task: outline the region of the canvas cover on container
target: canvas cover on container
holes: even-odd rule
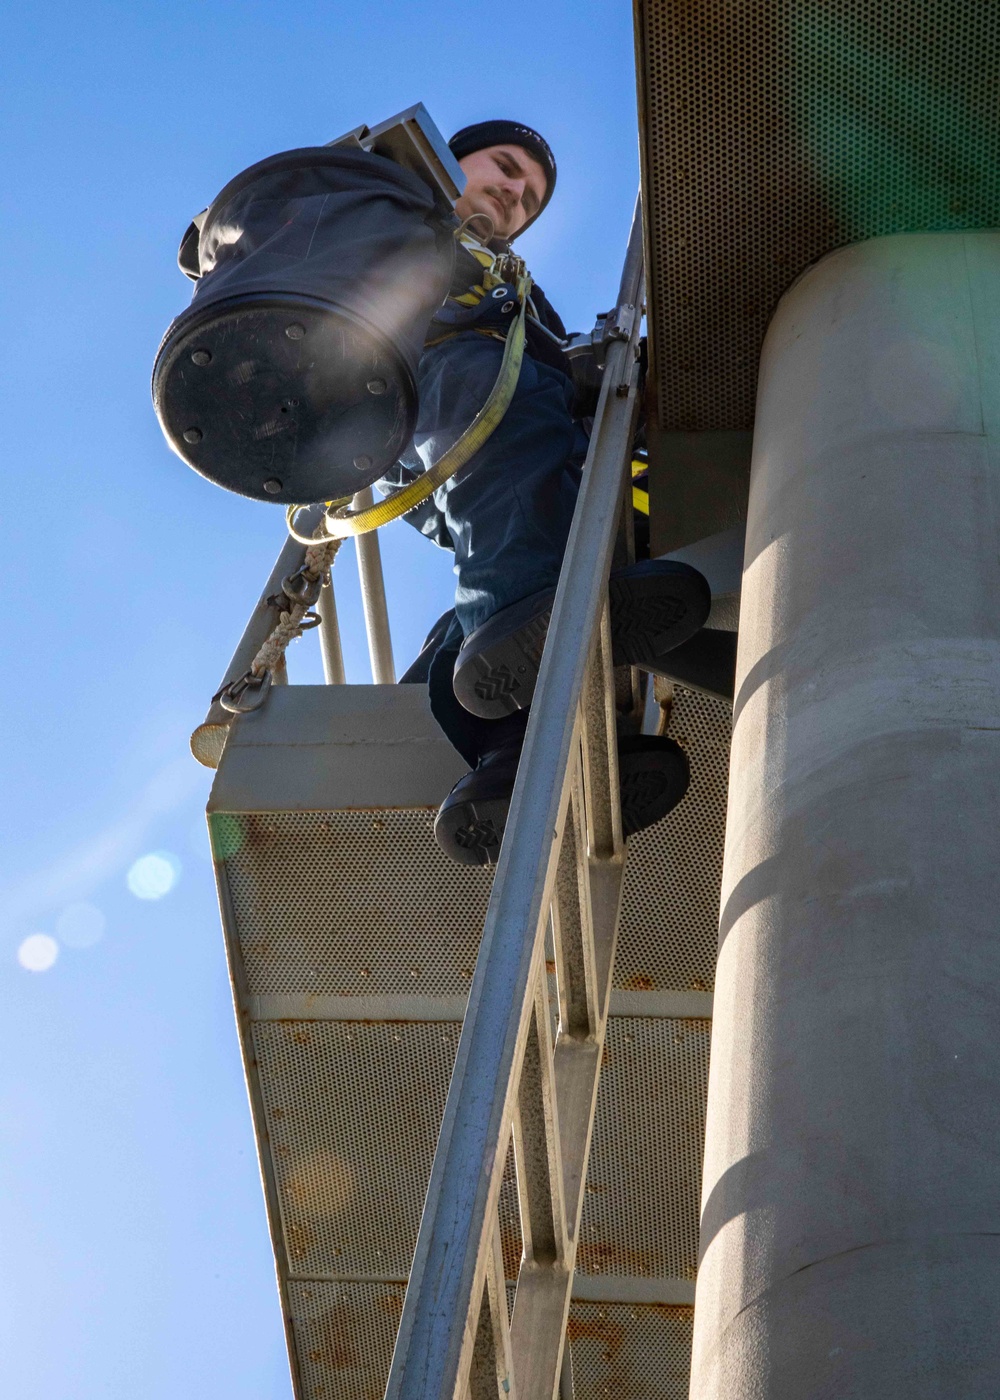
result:
[[[349,495],[378,479],[408,445],[416,418],[415,370],[430,318],[447,295],[454,263],[454,215],[441,209],[427,183],[384,157],[347,145],[284,152],[250,167],[224,187],[202,219],[196,247],[186,238],[181,263],[197,280],[191,305],[170,326],[158,352],[153,375],[153,403],[170,446],[199,473],[230,490],[266,501],[307,503]]]

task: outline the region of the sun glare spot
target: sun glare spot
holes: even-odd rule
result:
[[[28,936],[21,942],[17,954],[20,965],[27,970],[34,972],[43,972],[49,970],[58,958],[59,946],[55,938],[43,933],[36,933]]]
[[[66,946],[77,949],[90,948],[100,941],[106,931],[106,919],[102,911],[95,906],[85,902],[78,902],[67,906],[56,921],[56,932],[61,942]]]
[[[180,874],[180,863],[177,857],[165,851],[156,851],[139,857],[129,869],[126,877],[129,890],[138,898],[146,900],[157,900],[168,894],[174,887]]]

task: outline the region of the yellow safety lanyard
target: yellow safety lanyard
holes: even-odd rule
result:
[[[633,458],[631,465],[631,473],[633,480],[632,492],[633,508],[640,513],[649,517],[648,473],[649,463]],[[648,480],[642,485],[635,484],[637,480],[645,476]]]
[[[464,433],[442,457],[414,481],[368,508],[357,511],[350,510],[350,496],[329,502],[321,523],[325,534],[319,538],[340,539],[370,532],[400,517],[426,500],[470,460],[497,428],[512,401],[519,377],[525,345],[527,308],[532,281],[523,261],[507,254],[506,265],[513,265],[519,314],[508,332],[498,376],[485,403]],[[499,285],[502,280],[487,269],[482,278],[484,285],[457,299],[464,304],[475,304],[477,292],[484,294],[489,285]],[[285,511],[289,532],[299,543],[314,544],[316,540],[299,534],[294,527],[295,514],[302,506],[292,505]],[[482,254],[470,249],[482,264]]]

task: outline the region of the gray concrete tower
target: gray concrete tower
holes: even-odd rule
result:
[[[1000,232],[897,235],[843,248],[805,273],[782,299],[763,348],[752,471],[710,1088],[691,1400],[994,1400],[1000,1393],[1000,534]]]

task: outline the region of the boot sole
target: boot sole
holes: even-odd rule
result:
[[[688,790],[690,778],[689,762],[682,748],[671,740],[671,748],[665,747],[663,737],[639,735],[622,739],[619,744],[619,761],[622,827],[624,836],[629,837],[652,825],[667,815],[682,801]]]
[[[670,813],[683,799],[688,789],[690,772],[686,753],[671,740],[667,749],[663,737],[640,735],[621,739],[619,746],[619,770],[623,835],[628,837],[652,825]],[[491,798],[460,801],[449,806],[447,798],[435,821],[435,836],[444,853],[458,863],[469,866],[495,865],[499,857],[513,788],[513,778],[508,794]]]
[[[660,561],[651,561],[659,567],[639,574],[634,570],[610,581],[609,599],[614,665],[635,665],[655,670],[659,660],[699,631],[711,608],[711,592],[702,576],[684,564],[673,564],[667,576]],[[554,599],[554,591],[544,600],[525,600],[529,613],[519,626],[516,614],[509,618],[511,629],[491,642],[488,635],[475,651],[457,659],[453,683],[455,695],[466,710],[484,719],[498,719],[530,706],[537,681]]]
[[[646,571],[612,576],[609,585],[609,602],[614,664],[651,668],[662,658],[701,629],[711,610],[711,591],[701,573],[672,561],[646,561]],[[677,572],[674,577],[647,567],[651,565],[661,571],[668,562]]]
[[[453,685],[456,697],[465,709],[481,718],[499,719],[529,707],[537,680],[549,624],[554,596],[553,591],[540,609],[535,603],[523,623],[466,657],[459,655],[454,674]]]
[[[443,806],[435,820],[434,833],[439,846],[453,861],[466,866],[495,865],[499,857],[510,801],[509,795],[491,799],[460,802],[449,807]]]

